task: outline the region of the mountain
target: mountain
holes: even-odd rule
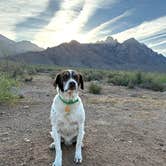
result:
[[[28,41],[24,41],[16,42],[7,38],[4,36],[0,34],[0,57],[11,55],[13,55],[27,52],[32,51],[41,51],[45,49],[41,48],[34,44]]]
[[[11,60],[18,61],[22,60],[26,63],[33,64],[47,64],[72,67],[77,67],[100,68],[104,69],[127,70],[134,70],[155,71],[159,71],[166,72],[166,58],[162,55],[155,52],[143,44],[138,42],[136,39],[132,38],[127,40],[120,44],[117,40],[115,40],[111,37],[107,37],[106,41],[99,41],[95,43],[90,43],[82,44],[74,40],[68,43],[63,43],[55,47],[49,48],[41,52],[30,52],[18,55],[11,57]]]

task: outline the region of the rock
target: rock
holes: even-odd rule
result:
[[[159,146],[164,146],[164,144],[163,143],[159,143]]]
[[[5,112],[0,112],[0,116],[1,115],[5,114]]]
[[[32,82],[33,78],[34,77],[26,77],[24,80],[24,82]]]
[[[25,143],[26,142],[30,142],[30,139],[26,138],[24,138]]]
[[[20,94],[18,95],[20,99],[25,98],[23,94]]]
[[[22,107],[25,109],[28,109],[29,107],[30,106],[26,105]]]
[[[8,136],[10,134],[7,132],[3,132],[5,133],[0,133],[0,136]]]
[[[162,147],[161,150],[164,152],[166,152],[166,147]]]
[[[4,142],[8,141],[9,139],[9,137],[5,138],[2,138],[1,141]]]
[[[138,94],[129,94],[130,97],[138,97]]]

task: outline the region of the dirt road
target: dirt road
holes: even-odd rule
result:
[[[86,112],[86,132],[84,141],[83,158],[82,166],[166,166],[166,93],[162,92],[156,92],[140,89],[130,90],[124,87],[103,85],[103,90],[101,95],[93,95],[88,93],[87,90],[88,83],[86,83],[86,89],[79,94],[82,97]],[[0,105],[0,166],[51,166],[54,159],[55,152],[48,149],[48,147],[52,140],[49,134],[50,128],[49,113],[52,100],[56,92],[52,85],[52,81],[50,77],[45,74],[42,74],[34,77],[33,83],[26,83],[22,88],[25,98],[18,102],[17,104],[8,106],[4,105]],[[71,166],[75,165],[73,161],[75,147],[74,145],[70,147],[63,146],[63,166]]]

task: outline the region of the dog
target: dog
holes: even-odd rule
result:
[[[82,162],[82,150],[84,133],[85,113],[82,101],[80,97],[78,96],[78,92],[79,88],[84,89],[84,87],[83,76],[77,72],[73,70],[65,70],[57,74],[57,75],[55,80],[53,84],[54,86],[57,90],[57,95],[54,97],[53,102],[51,108],[50,118],[52,127],[51,135],[54,141],[53,142],[50,146],[50,148],[55,148],[56,152],[55,159],[53,163],[53,166],[62,166],[62,155],[61,142],[63,142],[63,140],[66,145],[70,145],[74,142],[76,142],[75,156],[74,160],[77,164]]]

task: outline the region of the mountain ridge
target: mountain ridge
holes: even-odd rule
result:
[[[139,42],[133,38],[127,40],[122,43],[120,43],[115,39],[111,37],[107,37],[105,41],[99,41],[95,43],[80,43],[74,39],[68,43],[63,43],[57,46],[49,48],[43,51],[39,52],[30,52],[18,54],[10,57],[11,60],[16,61],[22,61],[29,64],[40,64],[53,65],[69,67],[75,67],[98,68],[102,69],[125,70],[134,70],[153,71],[157,71],[166,72],[166,58],[161,54],[159,54],[146,46],[145,44]]]
[[[44,49],[29,41],[24,40],[22,41],[16,42],[6,37],[1,34],[0,35],[0,57],[9,56],[13,55],[27,52],[32,51],[43,51]]]

